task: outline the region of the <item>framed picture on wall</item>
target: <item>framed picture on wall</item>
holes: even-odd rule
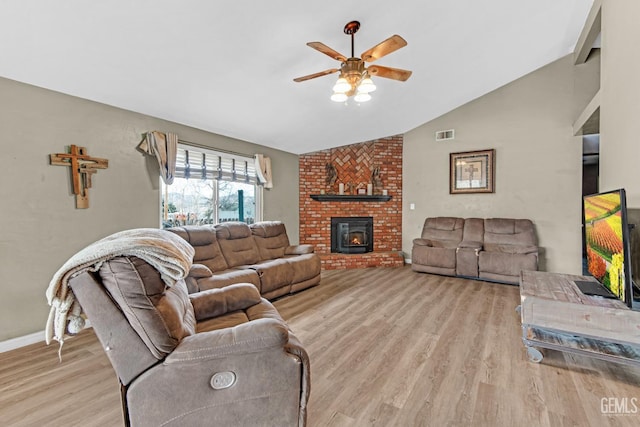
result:
[[[489,149],[487,150],[450,153],[450,194],[481,193],[493,193],[495,181],[495,149]]]

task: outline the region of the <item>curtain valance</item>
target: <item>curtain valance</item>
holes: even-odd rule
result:
[[[177,151],[175,175],[177,177],[192,179],[217,179],[229,181],[239,181],[256,184],[256,171],[253,157],[246,157],[239,155],[205,149],[200,147],[190,147],[185,144],[180,144]]]

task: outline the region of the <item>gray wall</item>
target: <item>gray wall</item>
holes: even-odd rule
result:
[[[159,226],[159,185],[157,165],[135,149],[145,131],[155,130],[177,133],[181,139],[220,149],[247,154],[263,153],[271,157],[274,173],[274,189],[264,191],[264,216],[266,220],[278,219],[285,222],[292,242],[298,242],[298,156],[292,154],[198,130],[147,116],[0,78],[0,120],[2,159],[0,178],[1,219],[0,224],[0,325],[0,341],[43,330],[48,312],[45,290],[54,272],[73,254],[90,243],[113,232],[131,228]],[[75,209],[75,200],[71,192],[69,168],[49,165],[49,154],[63,151],[71,144],[87,147],[90,155],[109,159],[109,168],[94,175],[89,210]]]
[[[541,249],[540,268],[547,271],[573,273],[581,273],[581,169],[582,139],[572,135],[572,124],[596,89],[597,60],[578,69],[569,55],[405,134],[403,160],[404,164],[403,251],[410,257],[413,238],[419,237],[425,217],[436,216],[529,218],[535,223]],[[449,194],[449,152],[496,149],[496,177],[495,194]],[[437,130],[455,129],[455,140],[436,142],[434,135]],[[415,210],[408,209],[411,203],[415,203]]]
[[[636,42],[640,37],[640,27],[637,23],[637,18],[640,14],[640,3],[636,0],[617,0],[615,1],[603,1],[601,31],[602,35],[601,64],[600,133],[600,190],[605,191],[621,188],[626,188],[629,222],[635,224],[635,228],[631,231],[631,266],[635,283],[640,284],[640,168],[638,164],[640,160],[640,134],[637,124],[640,117],[640,58],[637,54]]]
[[[628,206],[634,208],[640,208],[640,131],[637,124],[640,119],[640,57],[637,52],[637,42],[640,38],[640,28],[637,17],[640,16],[640,1],[634,0],[603,1],[602,8],[602,61],[600,123],[600,191],[606,191],[622,187],[626,189]]]

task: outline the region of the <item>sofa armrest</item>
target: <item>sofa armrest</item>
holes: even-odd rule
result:
[[[315,249],[314,250],[314,245],[308,244],[301,244],[303,245],[298,245],[288,246],[285,250],[285,255],[300,255],[314,253]]]
[[[413,240],[413,244],[417,246],[432,246],[432,242],[429,240],[427,239],[417,238]]]
[[[206,319],[219,316],[233,311],[245,309],[259,303],[261,300],[260,294],[254,285],[247,283],[240,283],[216,289],[210,289],[191,294],[188,294],[194,309],[196,320],[200,321]]]
[[[166,364],[171,364],[189,361],[200,361],[230,356],[240,354],[253,353],[269,348],[284,347],[288,340],[289,334],[286,324],[276,319],[264,318],[244,323],[230,328],[198,333],[184,338],[172,353],[168,355],[164,362]]]
[[[202,264],[194,263],[191,267],[188,274],[188,277],[192,277],[197,279],[200,278],[210,277],[214,274],[212,272],[207,266]]]

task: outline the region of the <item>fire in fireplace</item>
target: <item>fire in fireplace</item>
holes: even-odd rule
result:
[[[373,217],[331,217],[331,253],[364,253],[373,251]]]

